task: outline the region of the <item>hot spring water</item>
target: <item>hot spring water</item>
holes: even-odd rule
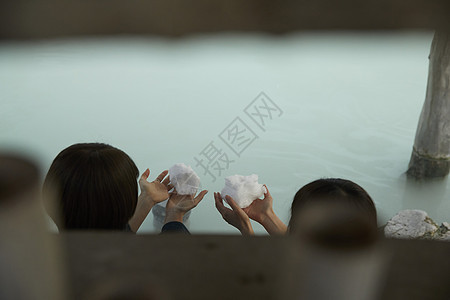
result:
[[[408,165],[419,115],[425,96],[428,67],[428,56],[432,38],[432,32],[421,33],[301,34],[282,37],[224,35],[216,37],[199,37],[174,40],[133,38],[66,40],[29,43],[0,43],[0,144],[2,148],[18,149],[34,157],[45,172],[53,159],[63,148],[78,142],[105,142],[124,150],[133,158],[142,173],[149,166],[152,180],[163,170],[181,162],[191,165],[202,179],[202,188],[210,191],[190,216],[190,230],[195,233],[238,232],[222,220],[214,205],[213,192],[222,190],[225,176],[258,174],[260,183],[266,184],[274,198],[274,209],[281,219],[288,222],[290,204],[295,193],[304,184],[321,177],[340,177],[352,180],[364,187],[375,200],[381,225],[400,210],[408,208],[424,209],[437,222],[449,221],[450,217],[450,188],[446,179],[424,184],[408,181],[404,174]],[[154,231],[151,212],[139,232]],[[255,225],[255,231],[262,233],[264,228]]]

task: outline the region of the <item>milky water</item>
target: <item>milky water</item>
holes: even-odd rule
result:
[[[234,35],[207,36],[174,40],[133,38],[68,40],[30,43],[0,43],[0,144],[2,148],[18,149],[32,155],[46,172],[53,158],[64,148],[76,142],[106,142],[129,153],[142,173],[149,166],[152,178],[178,161],[192,165],[202,179],[202,187],[210,191],[190,216],[190,230],[195,233],[216,232],[238,232],[222,220],[214,206],[213,192],[222,190],[225,176],[258,174],[261,183],[266,183],[274,198],[274,209],[283,221],[288,222],[290,204],[295,193],[301,186],[315,179],[325,177],[340,177],[352,180],[363,186],[375,200],[381,225],[400,209],[413,208],[426,210],[436,222],[450,220],[450,189],[447,179],[426,183],[409,182],[404,175],[409,161],[418,119],[425,95],[428,66],[428,56],[432,38],[432,32],[407,33],[378,33],[296,34],[282,37]],[[214,154],[212,145],[220,151],[222,174],[210,167],[215,180],[194,159],[208,161],[205,153]],[[261,117],[246,114],[244,110],[262,91],[273,110],[260,109]],[[152,213],[141,226],[141,232],[153,232]],[[235,140],[231,142],[233,129],[244,128],[247,136],[234,135]],[[255,224],[255,231],[264,233],[263,228]],[[264,126],[259,127],[257,121],[265,120]],[[224,157],[231,161],[226,167]]]

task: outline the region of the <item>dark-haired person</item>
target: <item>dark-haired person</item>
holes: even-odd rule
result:
[[[306,210],[314,206],[329,207],[334,207],[337,205],[342,208],[355,212],[365,220],[373,228],[377,228],[377,215],[375,206],[369,194],[361,187],[352,181],[336,178],[320,179],[312,182],[304,186],[298,191],[294,197],[291,208],[291,216],[288,227],[277,217],[273,210],[273,199],[268,189],[263,199],[256,199],[248,208],[241,209],[231,197],[226,196],[226,201],[230,205],[231,209],[224,206],[220,193],[214,193],[216,207],[226,222],[240,230],[243,235],[253,234],[253,230],[250,221],[252,219],[262,225],[270,235],[278,234],[282,234],[296,230],[299,219],[299,215]]]
[[[43,192],[44,204],[48,213],[60,230],[76,230],[87,229],[137,231],[154,205],[169,198],[169,191],[173,188],[169,181],[168,170],[163,171],[153,182],[147,182],[150,172],[148,168],[139,179],[141,193],[138,197],[138,187],[137,178],[139,174],[137,167],[130,157],[123,151],[109,145],[100,143],[81,143],[72,145],[60,152],[54,160],[46,176],[43,186]]]

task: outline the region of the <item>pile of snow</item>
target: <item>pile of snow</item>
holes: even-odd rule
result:
[[[238,175],[229,176],[225,178],[225,187],[221,190],[221,195],[225,200],[225,196],[228,195],[233,198],[233,199],[241,208],[245,208],[251,205],[251,204],[255,199],[260,198],[267,192],[264,186],[258,183],[258,175],[254,174],[248,176]]]
[[[183,163],[179,163],[174,165],[169,169],[169,173],[170,181],[174,186],[178,194],[183,195],[195,195],[199,189],[200,183],[200,178],[191,167],[186,165]]]

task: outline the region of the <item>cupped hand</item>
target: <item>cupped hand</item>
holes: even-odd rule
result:
[[[207,190],[201,191],[195,198],[194,195],[181,195],[177,193],[175,188],[169,195],[169,199],[166,205],[166,216],[165,223],[173,221],[183,222],[183,217],[185,213],[196,207],[208,192]]]
[[[214,193],[215,205],[224,220],[231,225],[235,227],[244,235],[250,235],[254,233],[249,218],[242,208],[239,207],[233,199],[233,198],[227,195],[225,198],[228,204],[230,205],[231,209],[225,207],[223,203],[222,196],[218,193]]]
[[[170,194],[169,200],[166,207],[166,210],[176,210],[176,211],[185,213],[197,206],[198,204],[204,197],[208,191],[206,190],[201,191],[195,198],[194,196],[196,195],[179,195],[175,189]]]
[[[139,185],[141,190],[141,195],[139,196],[154,204],[159,203],[169,198],[169,191],[174,187],[170,184],[170,180],[168,174],[168,169],[159,174],[157,178],[154,181],[150,182],[147,180],[150,174],[150,170],[148,168],[141,176],[139,181]]]
[[[266,185],[264,185],[267,191],[264,195],[264,199],[257,199],[253,201],[251,205],[243,210],[250,218],[256,221],[262,225],[266,229],[269,234],[274,235],[281,235],[287,233],[287,227],[279,218],[275,213],[273,209],[273,199]]]
[[[264,195],[264,199],[255,199],[251,204],[251,205],[243,209],[244,212],[252,219],[256,221],[261,224],[264,223],[265,219],[269,217],[273,212],[273,199],[266,185],[264,185],[267,191]]]

